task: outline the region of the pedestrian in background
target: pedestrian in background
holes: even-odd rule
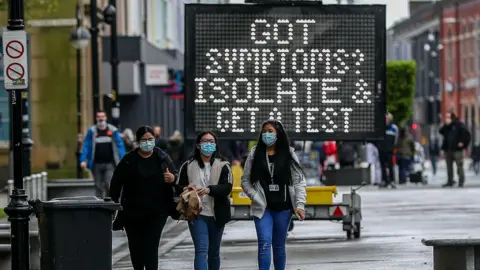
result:
[[[395,189],[394,171],[393,166],[393,156],[395,148],[397,144],[398,138],[398,128],[393,122],[393,115],[387,111],[386,116],[386,120],[385,139],[379,142],[377,146],[379,153],[380,160],[382,172],[382,182],[380,187],[386,187],[390,186]]]
[[[200,214],[197,219],[189,223],[189,228],[195,249],[194,270],[220,270],[220,248],[225,224],[229,222],[231,217],[231,213],[229,195],[231,193],[233,180],[230,164],[224,157],[220,155],[217,146],[217,139],[214,133],[209,130],[198,135],[195,142],[196,147],[192,156],[181,166],[177,188],[179,193],[186,188],[197,191],[197,193],[202,199],[202,208]]]
[[[433,175],[436,175],[437,169],[437,164],[438,158],[440,155],[440,147],[438,138],[435,136],[433,136],[429,144],[429,152]]]
[[[153,128],[154,132],[156,147],[158,147],[162,150],[166,152],[168,147],[168,141],[167,139],[163,137],[162,130],[162,129],[159,125],[155,125]]]
[[[168,216],[171,215],[176,206],[174,202],[174,185],[177,178],[177,172],[169,156],[155,146],[154,130],[149,126],[142,126],[136,132],[136,136],[139,147],[127,154],[116,168],[112,179],[110,193],[113,201],[121,203],[123,210],[118,213],[114,223],[116,230],[125,229],[127,236],[131,259],[134,270],[158,270],[158,251],[161,235]]]
[[[91,126],[88,130],[84,140],[82,152],[80,157],[81,167],[90,169],[93,175],[95,186],[95,196],[102,198],[108,197],[108,192],[110,188],[110,183],[115,167],[120,161],[125,154],[125,146],[120,131],[114,126],[110,124],[107,124],[107,117],[105,111],[100,111],[96,113],[96,125]]]
[[[380,185],[380,184],[382,180],[382,172],[378,150],[374,143],[370,142],[368,142],[366,146],[366,159],[369,164],[374,166],[374,175],[373,184],[376,185]]]
[[[468,146],[471,140],[471,136],[465,124],[458,119],[454,113],[450,112],[451,113],[446,113],[443,125],[438,132],[444,137],[443,140],[442,149],[445,154],[447,169],[447,183],[442,186],[445,187],[452,187],[455,183],[453,179],[453,164],[455,163],[457,168],[457,172],[459,179],[459,187],[463,187],[465,182],[464,165],[464,151]]]
[[[185,154],[183,137],[180,131],[176,130],[170,138],[169,137],[167,152],[168,154],[171,158],[175,166],[178,168],[182,165],[185,160],[184,159]]]
[[[128,128],[127,128],[123,130],[122,137],[126,150],[126,152],[129,152],[135,148],[135,140],[134,135],[132,130]]]
[[[290,145],[289,139],[281,122],[274,120],[267,120],[263,125],[256,147],[252,148],[245,164],[244,173],[241,180],[241,185],[244,191],[251,200],[251,207],[258,239],[258,264],[259,270],[269,270],[271,263],[271,254],[273,248],[273,263],[276,270],[285,270],[286,264],[286,243],[287,233],[292,215],[294,212],[301,221],[305,218],[306,188],[305,178],[294,150]]]
[[[415,143],[411,135],[407,131],[406,127],[402,127],[399,131],[399,137],[397,147],[397,162],[399,170],[399,184],[402,185],[406,184],[406,178],[412,164],[414,156],[416,151],[415,147]]]

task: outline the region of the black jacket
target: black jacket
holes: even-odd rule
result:
[[[467,148],[470,142],[471,138],[470,132],[469,132],[464,124],[460,120],[456,120],[449,125],[444,125],[440,128],[439,133],[443,136],[442,151],[459,151]],[[463,146],[461,148],[457,145],[462,142]]]
[[[232,185],[229,181],[230,170],[227,164],[222,169],[219,179],[218,184],[209,186],[210,192],[208,195],[214,198],[214,214],[217,225],[222,226],[229,222],[231,219],[231,209],[229,195],[232,190]],[[177,190],[178,196],[182,192],[184,187],[188,186],[190,182],[189,182],[187,170],[187,165],[196,160],[192,159],[184,163],[180,172],[178,185],[177,186]],[[212,165],[214,160],[212,159]]]
[[[158,181],[143,181],[141,173],[139,169],[138,162],[143,158],[138,155],[138,148],[126,154],[115,169],[111,182],[110,189],[110,195],[113,201],[122,203],[123,211],[127,216],[136,217],[141,217],[155,214],[170,215],[175,206],[174,200],[174,184],[169,184],[164,181],[163,176],[163,172],[168,168],[171,173],[175,175],[175,183],[177,179],[177,172],[169,156],[160,149],[156,147],[153,154],[158,162],[158,167],[151,170],[158,170]]]

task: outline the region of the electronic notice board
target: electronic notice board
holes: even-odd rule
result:
[[[299,140],[378,140],[383,138],[385,125],[385,81],[386,77],[385,28],[386,9],[384,5],[347,5],[291,4],[256,5],[186,5],[185,74],[185,133],[188,138],[194,138],[200,131],[213,130],[221,139],[256,139],[262,123],[268,119],[276,119],[281,121],[292,139]]]

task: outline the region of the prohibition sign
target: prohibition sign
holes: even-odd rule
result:
[[[7,44],[5,49],[6,53],[10,58],[15,59],[16,59],[20,57],[24,54],[24,47],[22,43],[17,40],[12,40]]]
[[[10,80],[14,81],[22,79],[25,73],[23,66],[17,63],[11,63],[6,69],[6,75]]]

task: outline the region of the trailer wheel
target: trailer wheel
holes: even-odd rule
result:
[[[355,223],[356,231],[353,232],[353,235],[355,239],[359,239],[361,235],[361,226],[360,222],[357,222]],[[347,236],[348,238],[348,235]]]

